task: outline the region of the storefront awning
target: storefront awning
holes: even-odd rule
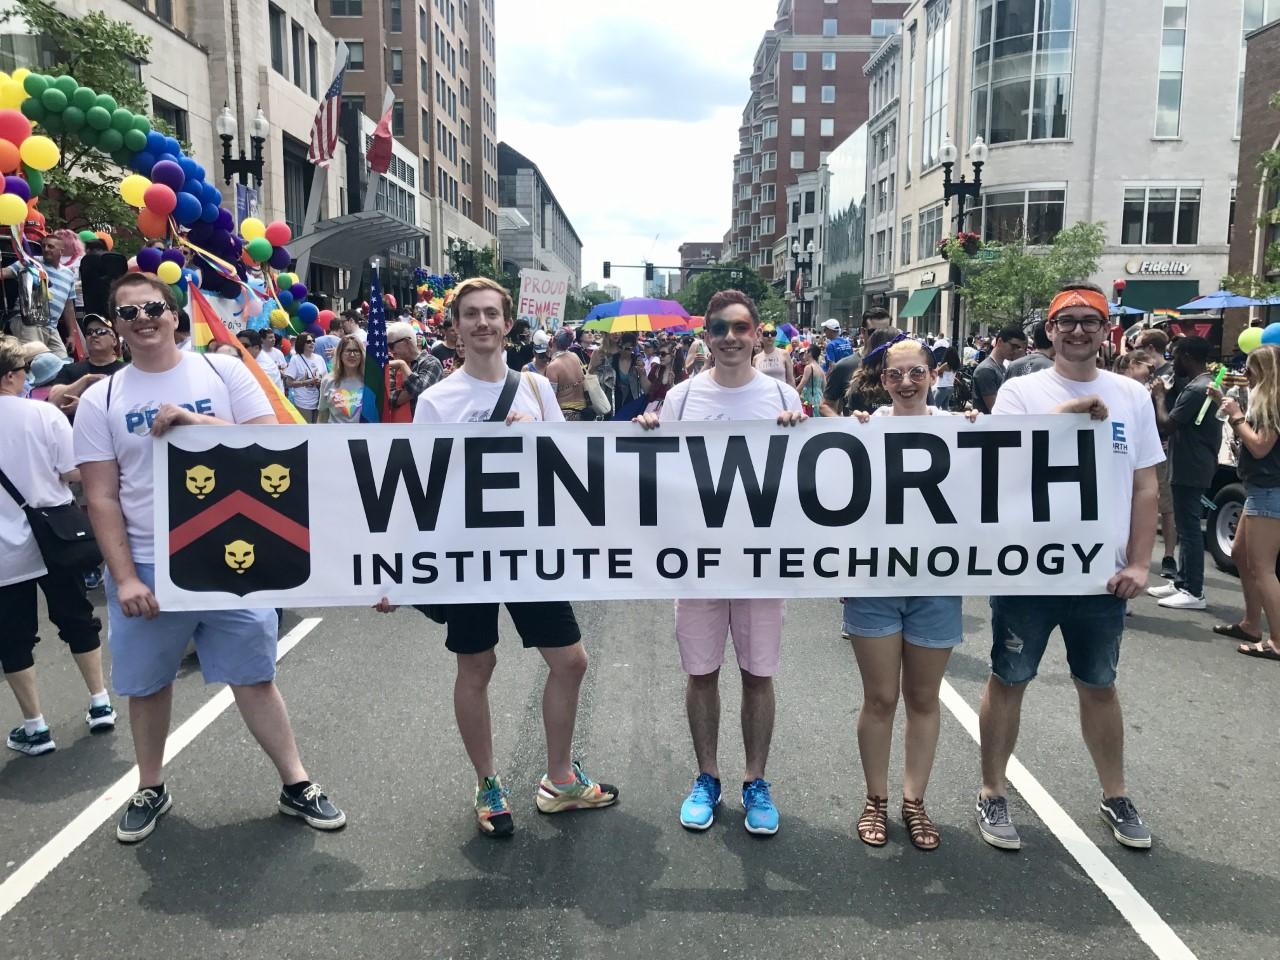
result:
[[[1129,279],[1121,296],[1121,305],[1141,310],[1148,313],[1158,309],[1176,309],[1181,305],[1195,299],[1199,294],[1199,282],[1194,280],[1145,280]]]
[[[939,288],[935,287],[919,289],[913,292],[905,305],[898,315],[900,319],[908,319],[922,316],[928,312],[939,292]]]
[[[354,299],[365,265],[370,258],[401,242],[416,240],[426,235],[425,229],[401,220],[384,211],[371,209],[321,221],[308,233],[294,239],[289,244],[290,253],[295,257],[300,257],[304,251],[310,251],[311,262],[349,270],[352,276],[352,289],[346,292],[347,299]]]

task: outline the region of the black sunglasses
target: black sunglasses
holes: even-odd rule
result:
[[[145,314],[148,318],[155,319],[159,318],[168,308],[167,304],[162,301],[150,301],[140,306],[129,304],[117,306],[115,310],[116,316],[125,321],[130,323],[137,319],[140,311]]]

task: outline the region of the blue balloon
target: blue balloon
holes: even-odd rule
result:
[[[319,308],[314,304],[309,302],[304,302],[299,307],[297,313],[298,318],[305,326],[309,326],[317,321],[319,312]]]
[[[212,225],[217,221],[220,208],[216,205],[207,202],[203,204],[200,219],[203,222]]]
[[[204,167],[197,162],[195,165],[196,171],[194,178],[201,181],[205,180],[207,175]]]
[[[165,148],[164,152],[174,155],[175,163],[182,154],[181,145],[177,139],[172,137],[166,137],[164,140]]]
[[[277,298],[281,307],[287,310],[291,307],[295,299],[289,290],[280,290]]]
[[[192,177],[188,176],[182,187],[182,191],[190,194],[194,196],[203,204],[203,181]]]
[[[149,175],[156,162],[154,155],[148,151],[143,151],[134,155],[133,160],[131,165],[134,170],[144,175]]]
[[[186,192],[178,192],[177,197],[177,204],[173,214],[177,222],[184,226],[190,226],[200,219],[203,211],[203,206],[197,198]]]
[[[205,181],[202,188],[202,198],[205,204],[212,204],[219,207],[221,203],[221,195],[215,186],[207,181]]]
[[[154,155],[158,155],[165,152],[165,136],[158,131],[152,130],[147,133],[146,151]]]
[[[1276,321],[1264,328],[1261,338],[1261,343],[1272,345],[1280,345],[1280,321]]]
[[[180,157],[179,164],[183,171],[184,175],[187,180],[202,180],[203,178],[197,175],[199,167],[195,160],[188,157]]]

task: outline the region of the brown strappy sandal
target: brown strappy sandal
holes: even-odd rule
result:
[[[901,817],[909,833],[911,841],[916,848],[925,851],[936,850],[940,844],[940,834],[926,812],[922,799],[912,800],[904,798],[902,802]]]
[[[862,814],[857,822],[856,828],[860,839],[865,843],[874,847],[884,846],[887,841],[887,798],[867,796]]]

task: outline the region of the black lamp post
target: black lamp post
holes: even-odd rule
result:
[[[957,199],[955,221],[957,234],[965,231],[967,211],[970,200],[974,206],[980,199],[982,185],[981,174],[990,150],[981,136],[976,137],[969,149],[968,155],[973,167],[973,180],[969,182],[963,174],[957,181],[952,179],[952,171],[958,159],[958,150],[948,135],[944,140],[939,154],[942,164],[944,176],[944,201],[949,204],[953,197]],[[960,343],[960,306],[959,289],[962,279],[959,265],[952,261],[949,270],[951,293],[950,338],[954,346]]]
[[[251,127],[251,156],[247,158],[242,145],[237,159],[232,156],[231,145],[237,134],[237,122],[226,102],[215,123],[216,131],[222,142],[222,158],[224,182],[229,185],[235,176],[242,186],[248,186],[251,178],[256,186],[262,185],[264,163],[263,146],[270,133],[270,124],[259,106]]]
[[[809,241],[806,247],[802,250],[799,241],[795,240],[792,245],[791,251],[801,278],[801,292],[797,298],[797,326],[802,329],[806,329],[804,312],[806,300],[804,291],[810,286],[805,276],[806,270],[810,271],[810,278],[815,248],[813,240]]]

